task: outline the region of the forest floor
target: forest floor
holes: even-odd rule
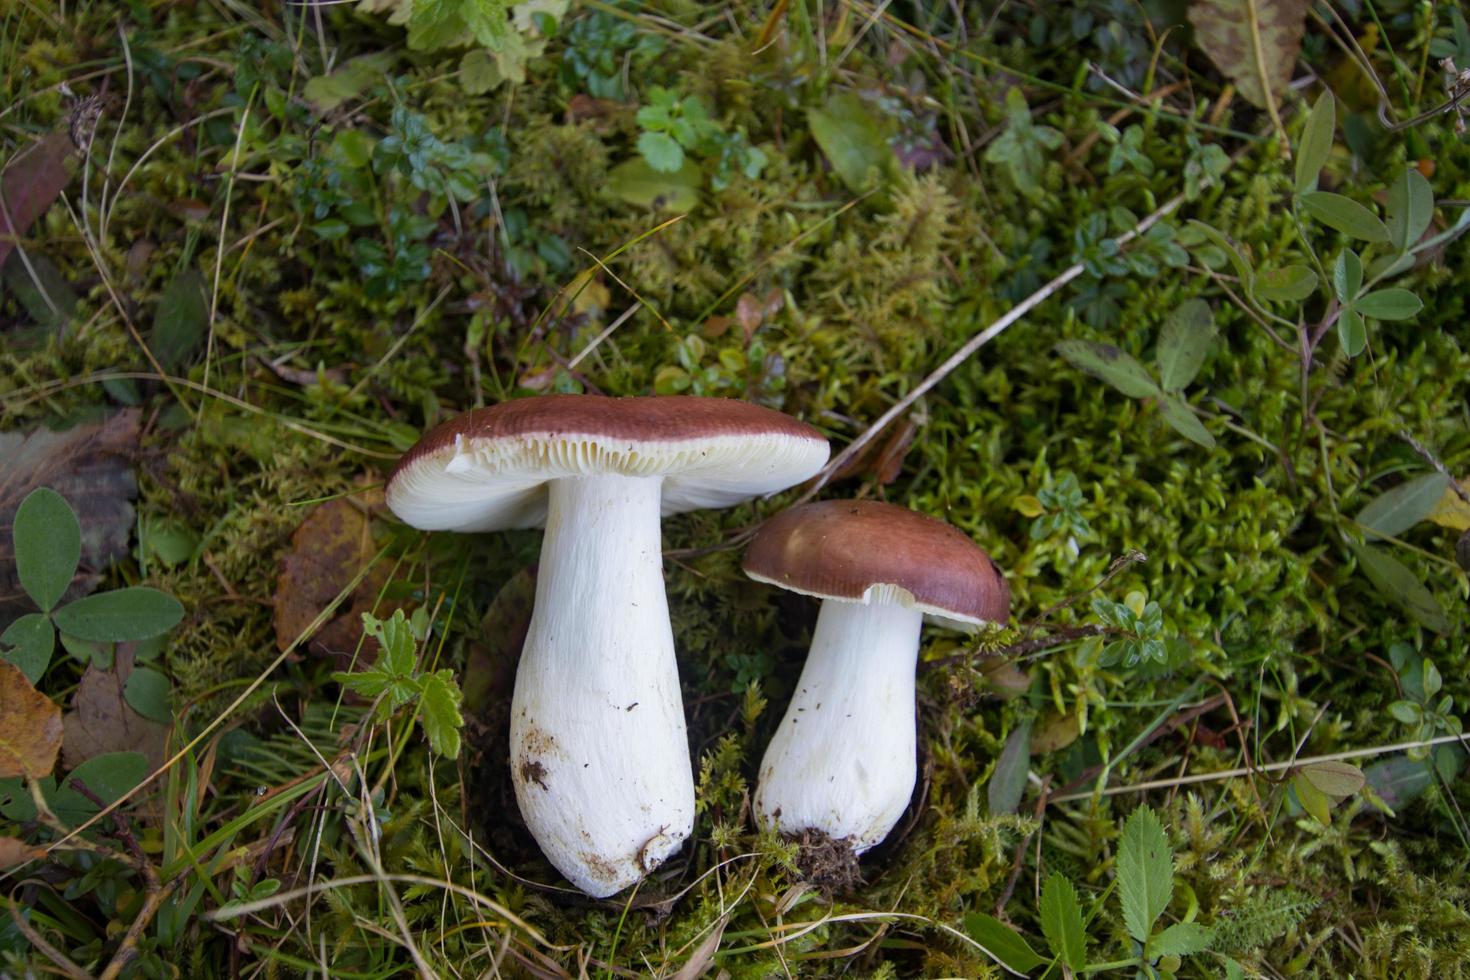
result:
[[[1470,799],[1458,737],[1470,697],[1470,287],[1470,75],[1470,31],[1453,3],[1244,0],[964,3],[405,0],[259,5],[231,0],[0,3],[0,654],[0,876],[0,974],[75,976],[911,976],[1456,977],[1470,976]],[[534,588],[540,531],[430,535],[402,525],[382,504],[386,473],[427,427],[473,408],[550,392],[741,397],[808,421],[842,454],[817,496],[886,499],[947,520],[985,549],[1009,578],[1012,622],[978,637],[926,630],[918,671],[919,779],[909,811],[846,887],[821,888],[799,846],[756,827],[750,804],[757,764],[789,701],[816,615],[815,602],[749,581],[739,569],[744,533],[804,490],[664,521],[665,571],[699,797],[694,837],[634,890],[596,902],[563,883],[523,826],[507,766],[508,699]],[[333,676],[379,657],[365,626],[400,610],[415,623],[371,702]]]

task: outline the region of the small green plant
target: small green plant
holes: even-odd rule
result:
[[[739,175],[755,180],[768,162],[765,153],[749,142],[742,130],[730,134],[712,117],[701,99],[694,95],[680,96],[672,90],[654,85],[648,92],[648,104],[639,109],[636,120],[643,131],[637,143],[640,154],[650,167],[661,173],[676,173],[684,167],[687,155],[694,155],[705,161],[709,171],[711,186],[717,191],[724,189]]]
[[[573,21],[565,31],[566,47],[561,51],[560,72],[563,84],[572,91],[584,90],[595,98],[623,101],[626,97],[622,74],[625,60],[633,71],[643,67],[666,48],[662,38],[639,30],[631,20],[602,11],[597,11]]]
[[[1185,302],[1173,312],[1161,330],[1155,357],[1157,379],[1132,356],[1113,345],[1081,340],[1067,340],[1056,345],[1056,351],[1073,366],[1098,378],[1129,397],[1153,399],[1164,420],[1182,436],[1206,448],[1215,447],[1215,439],[1182,395],[1183,388],[1192,382],[1201,368],[1217,332],[1209,305],[1198,299]]]
[[[1242,250],[1219,231],[1195,220],[1189,226],[1223,254],[1239,276],[1246,304],[1260,318],[1295,334],[1297,321],[1274,312],[1273,307],[1295,308],[1315,295],[1322,295],[1325,313],[1309,338],[1309,351],[1333,325],[1343,352],[1354,358],[1365,350],[1371,322],[1407,320],[1417,315],[1423,303],[1411,290],[1379,285],[1412,269],[1417,256],[1460,234],[1470,217],[1465,211],[1455,226],[1437,235],[1424,237],[1433,220],[1435,201],[1429,182],[1411,165],[1389,184],[1384,216],[1345,195],[1317,188],[1332,151],[1336,122],[1334,96],[1328,91],[1319,98],[1308,116],[1297,151],[1290,206],[1297,242],[1308,262],[1290,262],[1257,270]],[[1365,243],[1362,253],[1346,245],[1328,260],[1308,232],[1307,218],[1356,242]]]
[[[995,960],[1011,970],[1027,976],[1044,966],[1046,976],[1056,976],[1058,966],[1071,974],[1092,974],[1118,970],[1134,970],[1136,976],[1156,980],[1173,980],[1184,958],[1210,949],[1215,930],[1191,920],[1197,907],[1193,905],[1183,920],[1159,929],[1160,920],[1170,904],[1174,888],[1174,854],[1158,817],[1149,807],[1140,807],[1130,815],[1118,844],[1114,881],[1084,915],[1083,903],[1070,879],[1059,873],[1050,874],[1043,886],[1038,911],[1043,936],[1051,954],[1050,959],[1039,954],[1014,928],[989,915],[974,912],[964,918],[968,932]],[[1097,963],[1089,960],[1087,925],[1102,914],[1107,897],[1116,888],[1120,909],[1130,942],[1127,956]],[[1238,965],[1226,960],[1228,975],[1242,976]]]
[[[461,747],[460,730],[464,724],[460,709],[462,694],[451,670],[424,671],[419,669],[415,650],[429,635],[429,620],[426,611],[420,606],[409,619],[398,609],[389,620],[381,620],[368,613],[363,614],[364,632],[379,642],[379,655],[372,667],[363,671],[334,673],[332,677],[353,693],[377,701],[373,718],[380,723],[386,721],[395,711],[411,702],[416,702],[418,720],[434,752],[449,758],[457,757]]]
[[[81,562],[82,525],[66,500],[55,491],[44,487],[32,491],[21,503],[14,520],[15,563],[22,588],[41,610],[17,618],[0,638],[6,648],[0,655],[20,669],[32,684],[37,684],[50,665],[59,634],[64,647],[76,657],[103,670],[112,667],[113,643],[138,642],[137,658],[144,661],[158,655],[162,644],[152,643],[181,621],[184,609],[177,599],[151,587],[137,586],[98,593],[60,604]],[[129,703],[144,716],[168,722],[168,679],[151,668],[135,667],[124,690]]]
[[[1153,662],[1163,664],[1168,661],[1168,644],[1163,634],[1164,628],[1163,614],[1157,601],[1148,601],[1146,593],[1134,591],[1127,594],[1121,603],[1099,596],[1094,598],[1091,604],[1092,611],[1103,623],[1122,634],[1104,646],[1100,659],[1102,666],[1120,665],[1130,668],[1142,663]]]
[[[1052,127],[1035,125],[1023,93],[1015,86],[1006,93],[1007,128],[987,149],[984,156],[985,161],[1005,168],[1017,189],[1028,199],[1037,200],[1043,191],[1036,175],[1044,173],[1048,156],[1061,146],[1064,138],[1061,132]]]

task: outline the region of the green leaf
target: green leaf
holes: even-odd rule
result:
[[[1147,947],[1149,957],[1156,957],[1172,955],[1181,956],[1202,952],[1208,949],[1213,939],[1213,930],[1196,922],[1182,922],[1172,925],[1151,939]]]
[[[1141,943],[1146,942],[1155,922],[1167,906],[1173,890],[1173,861],[1171,849],[1157,815],[1149,807],[1143,806],[1134,810],[1127,821],[1119,844],[1116,865],[1117,879],[1125,923],[1131,936]]]
[[[1449,478],[1437,472],[1431,472],[1397,485],[1370,501],[1356,516],[1355,521],[1367,530],[1375,533],[1367,536],[1397,536],[1426,518],[1435,508],[1450,483]]]
[[[1197,220],[1191,219],[1186,226],[1195,231],[1224,252],[1231,263],[1243,288],[1250,292],[1252,288],[1255,275],[1249,263],[1233,242],[1223,234],[1211,226]]]
[[[1377,589],[1404,608],[1416,622],[1435,633],[1449,633],[1452,625],[1435,596],[1401,562],[1379,549],[1349,541],[1349,548],[1357,558],[1361,569]]]
[[[1074,887],[1068,878],[1053,872],[1046,880],[1040,899],[1040,914],[1043,932],[1054,955],[1064,964],[1074,971],[1081,970],[1086,964],[1086,941],[1081,907]]]
[[[808,109],[807,118],[811,134],[845,186],[854,193],[866,190],[875,179],[880,182],[887,179],[898,167],[897,159],[880,122],[870,111],[862,99],[851,93],[841,93],[830,98],[824,107]]]
[[[1198,416],[1180,396],[1170,393],[1160,394],[1157,403],[1162,417],[1176,432],[1193,442],[1208,449],[1216,447],[1216,441]]]
[[[396,683],[395,678],[379,670],[365,670],[367,671],[349,672],[337,671],[332,674],[333,679],[354,693],[371,700],[376,699]]]
[[[1129,397],[1137,398],[1158,396],[1161,392],[1157,384],[1143,367],[1130,355],[1115,346],[1082,340],[1068,340],[1056,344],[1055,351],[1076,368],[1102,380]]]
[[[703,173],[697,164],[686,158],[683,167],[675,174],[660,174],[640,157],[625,162],[612,169],[605,184],[606,192],[617,200],[634,205],[678,212],[691,212],[699,204]]]
[[[1315,103],[1307,119],[1297,153],[1295,165],[1295,190],[1299,195],[1316,189],[1319,175],[1331,152],[1335,128],[1335,98],[1330,90],[1324,90]]]
[[[208,324],[208,304],[205,297],[205,281],[196,270],[188,269],[176,276],[168,283],[159,299],[150,336],[150,347],[161,365],[168,371],[179,367],[195,352],[204,340]]]
[[[1433,190],[1427,180],[1416,168],[1411,166],[1389,187],[1386,211],[1390,243],[1399,252],[1407,252],[1418,242],[1432,222],[1434,206]]]
[[[443,669],[422,678],[420,709],[420,721],[435,753],[448,758],[457,758],[461,747],[460,729],[464,723],[459,708],[462,696],[451,670]]]
[[[685,160],[684,150],[673,137],[664,132],[646,131],[640,135],[637,145],[643,158],[651,168],[661,173],[676,173],[682,168]]]
[[[1357,766],[1341,761],[1323,761],[1309,764],[1300,768],[1297,773],[1319,791],[1330,798],[1342,799],[1355,794],[1363,787],[1365,780],[1364,774]]]
[[[53,616],[56,628],[84,640],[111,642],[135,641],[148,639],[168,631],[182,619],[183,607],[175,598],[150,587],[129,587],[79,599],[57,610]]]
[[[479,95],[491,91],[505,80],[493,55],[483,48],[475,48],[465,54],[460,63],[460,83],[466,94]]]
[[[16,571],[22,587],[44,612],[49,612],[63,596],[77,569],[81,552],[81,528],[76,516],[64,498],[49,487],[40,487],[28,494],[16,511],[13,526]]]
[[[969,913],[964,918],[966,931],[993,959],[1012,970],[1024,974],[1047,962],[1033,950],[1021,935],[1008,925],[989,915],[982,913]]]
[[[1292,791],[1303,810],[1324,826],[1331,825],[1331,815],[1332,801],[1301,774],[1295,774],[1290,783]]]
[[[1155,357],[1163,388],[1168,391],[1178,391],[1193,381],[1201,367],[1217,332],[1213,314],[1207,303],[1198,299],[1190,299],[1175,309],[1162,328]]]
[[[987,790],[987,799],[991,814],[1015,813],[1024,791],[1029,770],[1029,752],[1030,734],[1033,722],[1029,717],[1011,731],[994,768]]]
[[[191,559],[199,543],[199,536],[190,529],[170,520],[145,516],[139,523],[139,535],[138,550],[140,557],[158,561],[166,567],[174,567]]]
[[[1362,318],[1351,306],[1341,310],[1337,323],[1337,331],[1340,343],[1346,355],[1354,358],[1366,348],[1366,329]]]
[[[104,805],[110,805],[142,782],[151,773],[147,758],[139,752],[114,752],[96,756],[84,762],[61,779],[56,792],[46,794],[49,806],[63,822],[71,826],[77,826],[99,810],[97,804],[70,786],[73,780],[77,780]]]
[[[1279,269],[1266,269],[1258,273],[1253,285],[1253,295],[1259,299],[1274,302],[1299,302],[1311,296],[1317,290],[1318,278],[1315,272],[1305,265],[1295,264]]]
[[[1302,205],[1309,214],[1322,223],[1353,238],[1376,243],[1389,242],[1389,231],[1381,220],[1364,206],[1344,196],[1329,192],[1315,191],[1301,195]]]
[[[1334,264],[1332,274],[1334,294],[1341,303],[1350,305],[1362,287],[1363,277],[1363,270],[1360,258],[1353,250],[1344,248],[1339,254]]]
[[[1413,293],[1405,289],[1393,287],[1373,291],[1359,298],[1354,304],[1354,308],[1360,316],[1383,320],[1397,321],[1412,318],[1422,309],[1422,301]]]
[[[394,59],[390,53],[378,52],[351,59],[340,65],[331,74],[312,77],[302,87],[302,95],[320,115],[331,112],[347,101],[357,98],[382,79],[392,66]]]
[[[33,686],[38,684],[52,658],[55,644],[55,630],[46,614],[33,613],[20,616],[0,636],[0,643],[11,647],[0,655],[7,661],[19,668]]]
[[[500,51],[508,44],[512,33],[510,19],[510,0],[460,0],[462,14],[474,40],[492,51]]]
[[[159,672],[147,667],[135,667],[127,679],[124,690],[125,701],[141,716],[165,724],[173,723],[173,715],[170,704],[170,685],[168,679]]]

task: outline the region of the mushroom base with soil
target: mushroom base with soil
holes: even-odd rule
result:
[[[792,836],[814,830],[848,844],[857,856],[883,840],[908,806],[916,779],[915,675],[923,612],[884,601],[882,586],[869,590],[868,603],[827,599],[821,606],[808,657],[790,705],[762,760],[755,807],[762,822]]]
[[[551,863],[573,884],[593,897],[606,897],[637,881],[676,850],[693,830],[694,788],[662,570],[660,531],[661,478],[606,475],[563,478],[551,484],[535,602],[517,674],[511,714],[511,766],[517,801],[527,825]]]

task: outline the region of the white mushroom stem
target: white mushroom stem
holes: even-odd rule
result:
[[[922,619],[921,611],[883,602],[868,604],[827,600],[821,607],[810,651],[791,703],[762,761],[755,805],[762,822],[790,835],[812,828],[849,843],[859,854],[883,840],[908,805],[916,779],[915,674]]]
[[[694,789],[661,561],[660,532],[661,479],[598,474],[552,481],[533,614],[520,660],[512,705],[510,758],[518,802],[526,824],[553,865],[581,890],[595,897],[606,897],[637,881],[677,849],[693,829]]]

